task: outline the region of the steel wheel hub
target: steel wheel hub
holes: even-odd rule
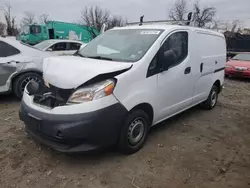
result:
[[[141,118],[137,118],[130,124],[128,132],[128,140],[129,144],[134,145],[138,144],[140,142],[144,135],[145,129],[145,121]]]

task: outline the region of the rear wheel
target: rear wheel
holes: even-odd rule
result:
[[[213,85],[213,86],[208,97],[206,101],[202,103],[202,106],[206,109],[210,110],[214,108],[216,106],[218,99],[219,88],[215,85]]]
[[[27,84],[28,83],[32,80],[38,83],[42,82],[42,76],[37,73],[31,72],[27,73],[22,74],[16,78],[15,79],[13,82],[13,91],[16,97],[19,97],[17,98],[21,99],[25,88]]]
[[[142,110],[138,109],[139,110],[132,110],[128,115],[123,125],[120,135],[118,143],[118,147],[121,152],[127,154],[131,154],[136,152],[142,148],[147,138],[147,136],[149,128],[149,119],[147,114]]]

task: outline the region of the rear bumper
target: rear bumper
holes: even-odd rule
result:
[[[30,134],[33,138],[46,145],[54,149],[59,151],[68,153],[81,152],[88,152],[113,145],[116,143],[119,135],[123,120],[127,114],[127,110],[119,103],[114,104],[108,107],[92,112],[86,113],[72,114],[68,115],[68,114],[59,115],[46,113],[35,110],[31,108],[22,101],[20,110],[19,114],[20,118],[25,124],[25,128],[28,134]]]

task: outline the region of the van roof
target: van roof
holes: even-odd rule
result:
[[[191,26],[177,25],[158,24],[153,24],[151,25],[144,25],[138,26],[140,25],[134,25],[122,27],[117,27],[113,28],[116,30],[127,29],[153,29],[170,30],[175,30],[182,29],[195,31],[204,33],[205,34],[210,34],[219,36],[223,37],[225,36],[221,33],[214,31],[213,31],[209,29],[205,29]]]

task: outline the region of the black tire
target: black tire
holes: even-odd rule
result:
[[[124,123],[119,137],[118,146],[119,151],[125,154],[132,154],[140,150],[143,146],[146,141],[150,124],[148,115],[142,110],[138,109],[134,110],[132,110],[128,115]],[[134,129],[138,127],[136,126],[144,126],[143,131],[139,131],[139,132],[143,132],[143,136],[142,134],[141,137],[137,142],[132,144],[131,137],[136,130]],[[143,125],[140,124],[143,123]],[[134,128],[131,127],[135,126],[134,127]],[[140,135],[139,133],[138,137]]]
[[[216,106],[218,99],[219,88],[215,85],[213,85],[213,86],[208,97],[206,101],[202,103],[202,107],[208,110],[211,110]]]
[[[32,80],[33,80],[39,83],[39,82],[43,82],[41,81],[43,80],[41,75],[37,73],[33,72],[27,72],[29,73],[25,73],[18,76],[14,79],[13,84],[13,92],[16,97],[20,99],[21,99],[23,94],[24,88],[29,81]]]

